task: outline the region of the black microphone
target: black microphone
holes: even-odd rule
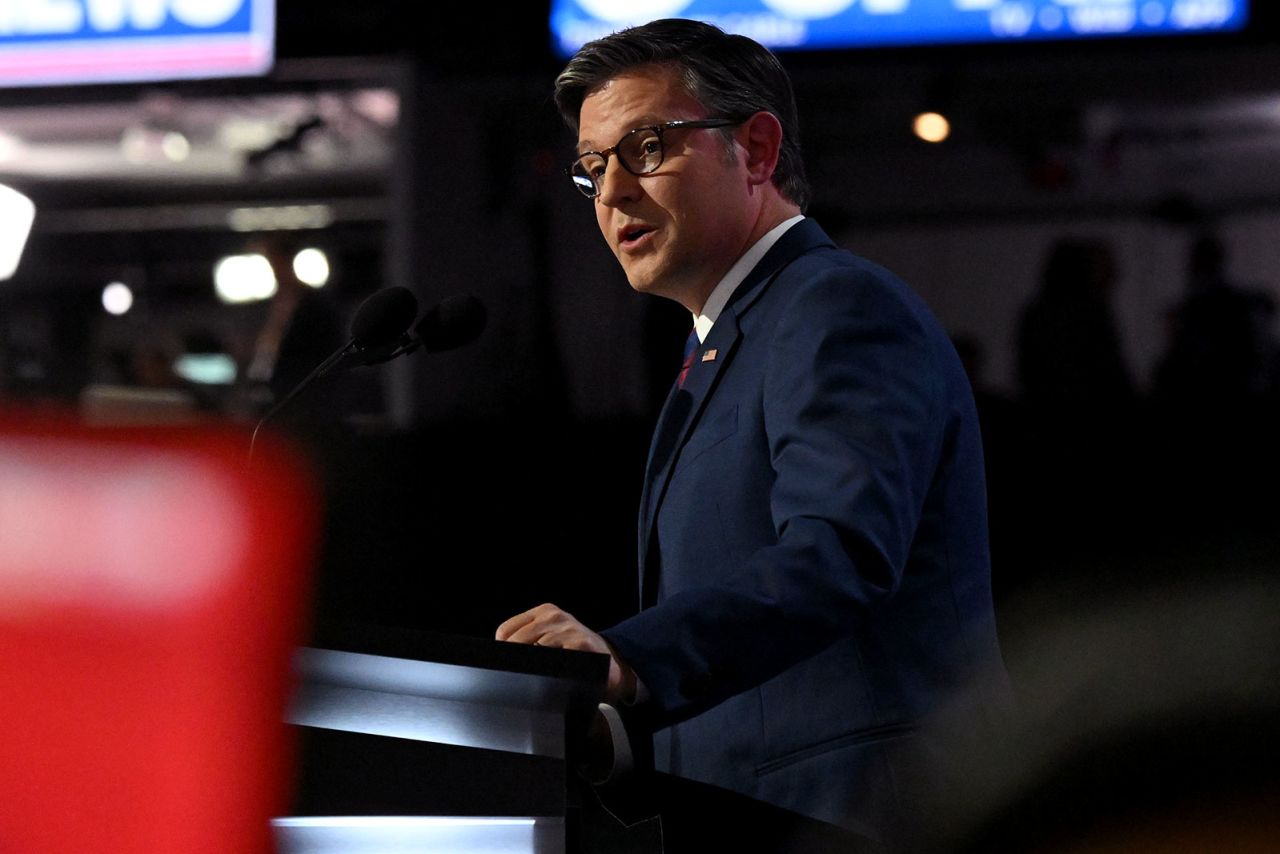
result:
[[[446,299],[428,311],[413,328],[415,343],[408,352],[420,347],[427,352],[441,352],[454,349],[469,343],[478,337],[486,326],[487,314],[482,303],[472,295],[456,295]]]
[[[358,309],[350,325],[351,340],[337,355],[334,363],[349,352],[360,353],[378,349],[399,341],[417,316],[418,303],[412,292],[406,288],[397,286],[379,290],[364,300]]]
[[[312,383],[330,372],[352,353],[359,359],[361,353],[375,352],[389,346],[395,346],[404,336],[417,315],[417,300],[407,288],[395,286],[376,291],[364,300],[358,308],[350,325],[350,340],[323,361],[269,409],[256,426],[251,437],[249,454],[252,458],[254,442],[261,427]]]
[[[355,355],[360,363],[367,365],[378,364],[421,349],[430,353],[443,352],[461,347],[478,337],[486,325],[487,313],[482,303],[472,295],[456,295],[447,298],[427,311],[410,332],[403,335],[398,341],[381,348],[369,348]]]

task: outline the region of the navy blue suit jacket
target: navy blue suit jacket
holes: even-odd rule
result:
[[[992,610],[982,449],[971,389],[948,337],[918,298],[887,271],[836,247],[814,221],[806,219],[786,232],[738,288],[696,356],[683,388],[672,389],[653,440],[640,509],[641,612],[603,633],[648,688],[649,698],[639,710],[653,729],[657,769],[723,787],[859,831],[877,834],[913,809],[905,790],[921,753],[946,745],[924,745],[922,723],[960,687],[988,671],[1001,671]]]

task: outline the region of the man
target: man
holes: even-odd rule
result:
[[[600,229],[636,290],[677,300],[693,314],[697,345],[666,403],[651,449],[640,511],[641,613],[597,635],[553,604],[508,619],[496,632],[499,639],[610,654],[609,694],[653,730],[657,769],[730,789],[867,834],[878,835],[912,812],[908,789],[926,751],[923,723],[960,685],[1000,667],[991,603],[981,448],[971,392],[949,339],[916,297],[886,271],[836,248],[817,225],[801,216],[809,195],[800,158],[794,101],[787,75],[771,54],[753,41],[695,22],[664,20],[621,32],[585,46],[557,79],[556,102],[578,137],[578,157],[570,171],[580,191],[592,198]]]

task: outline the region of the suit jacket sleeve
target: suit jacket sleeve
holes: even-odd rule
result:
[[[744,310],[742,346],[723,370],[738,373],[736,383],[722,382],[713,395],[738,394],[739,432],[760,434],[750,440],[767,459],[764,476],[745,475],[722,456],[707,454],[677,464],[675,476],[700,478],[710,490],[742,490],[766,506],[770,526],[761,545],[744,559],[725,563],[680,538],[662,543],[662,573],[699,579],[604,633],[649,689],[654,727],[687,718],[786,669],[849,633],[898,592],[908,571],[914,539],[948,433],[947,359],[955,359],[949,344],[904,286],[886,272],[849,255],[832,251],[807,254],[793,263],[759,307]],[[700,513],[699,506],[667,507],[662,512]],[[748,520],[728,518],[718,524],[751,524]]]

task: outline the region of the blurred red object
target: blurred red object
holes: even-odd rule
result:
[[[101,431],[53,422],[0,421],[0,852],[267,852],[272,850],[268,819],[286,812],[293,758],[283,716],[289,692],[290,657],[303,632],[316,517],[313,489],[304,467],[282,447],[263,448],[249,467],[242,435],[209,429]]]

